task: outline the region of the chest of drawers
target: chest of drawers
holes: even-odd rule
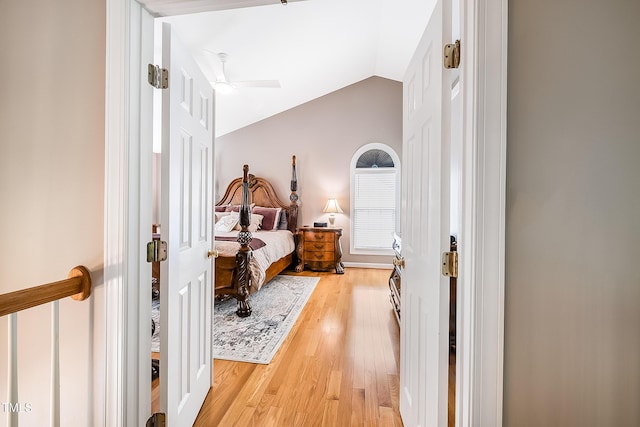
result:
[[[297,252],[299,261],[295,271],[300,272],[304,270],[305,266],[311,270],[318,271],[324,271],[334,269],[337,274],[344,274],[344,266],[341,260],[342,254],[340,239],[342,232],[342,228],[308,227],[302,227],[299,231],[299,238]]]

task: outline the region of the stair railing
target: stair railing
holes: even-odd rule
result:
[[[0,317],[8,315],[8,368],[7,383],[8,389],[6,406],[7,422],[7,427],[18,427],[18,416],[20,412],[30,408],[22,408],[18,396],[18,313],[29,308],[48,303],[52,303],[51,340],[51,387],[50,426],[60,427],[60,379],[59,346],[59,300],[69,296],[73,299],[79,301],[87,299],[91,293],[91,279],[89,271],[84,266],[76,266],[70,272],[67,279],[0,295]]]

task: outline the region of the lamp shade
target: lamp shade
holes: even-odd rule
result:
[[[343,211],[340,207],[336,199],[328,199],[323,211],[325,213],[343,213]]]

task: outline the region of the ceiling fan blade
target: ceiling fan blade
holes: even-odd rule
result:
[[[211,82],[215,89],[224,92],[228,92],[232,88],[242,88],[246,87],[265,88],[280,88],[281,86],[279,80],[262,80],[240,81],[231,81],[227,78],[225,70],[225,65],[228,55],[222,51],[217,53],[207,49],[202,49],[204,52],[215,55],[218,57],[221,63],[221,70],[215,81]]]
[[[232,86],[239,88],[244,87],[267,88],[280,88],[281,86],[279,80],[252,80],[248,81],[234,81],[230,82]]]

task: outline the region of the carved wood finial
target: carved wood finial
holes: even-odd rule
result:
[[[297,185],[296,164],[296,157],[294,154],[292,157],[292,174],[290,184],[290,189],[292,193],[292,197],[294,195],[297,190]],[[297,202],[297,196],[296,194],[295,199]],[[293,200],[290,195],[290,200],[294,201]]]
[[[244,165],[243,169],[244,177],[243,175],[242,192],[242,199],[239,211],[239,222],[242,229],[238,236],[238,241],[242,246],[243,244],[240,235],[243,233],[249,233],[249,238],[243,238],[242,240],[246,240],[247,246],[251,239],[250,234],[247,229],[250,224],[250,195],[249,191],[248,170],[249,169],[248,165]]]
[[[294,154],[292,157],[292,174],[291,178],[290,187],[291,192],[289,197],[290,201],[289,212],[289,219],[288,226],[291,231],[295,232],[297,229],[298,202],[297,187],[296,161],[296,157]]]

